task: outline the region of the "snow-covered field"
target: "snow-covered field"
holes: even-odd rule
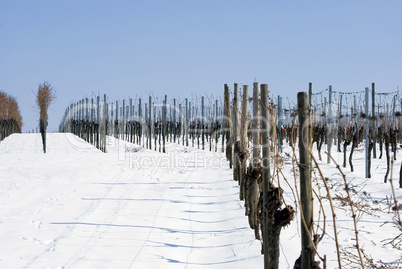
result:
[[[48,134],[47,136],[47,153],[43,155],[40,134],[14,134],[2,141],[0,147],[0,268],[264,268],[260,242],[254,239],[254,231],[249,228],[242,201],[238,200],[239,186],[233,179],[232,172],[222,153],[211,152],[169,143],[165,154],[146,149],[108,137],[108,153],[103,153],[71,134]],[[402,233],[396,225],[396,216],[393,210],[391,186],[382,182],[386,167],[385,159],[374,159],[372,165],[372,179],[364,179],[364,151],[358,150],[354,156],[355,173],[345,170],[357,208],[360,245],[367,257],[371,257],[375,263],[402,267],[402,252],[387,242]],[[356,260],[355,238],[350,208],[339,199],[335,199],[338,239],[343,255],[344,268],[357,267],[349,261]],[[300,219],[296,219],[281,232],[280,268],[292,268],[300,253]],[[327,268],[338,268],[331,212],[328,207],[328,202],[324,198],[323,203],[326,215],[325,236],[318,246],[319,254],[327,258]],[[333,197],[346,195],[340,174],[334,164],[319,163],[328,181]],[[402,203],[402,192],[397,183],[401,158],[399,154],[393,170],[396,198]],[[290,185],[294,183],[291,161],[284,153],[285,165],[282,169]],[[281,181],[286,201],[295,206],[293,193],[284,181]],[[315,217],[318,233],[323,233],[324,223],[317,203]],[[334,153],[335,159],[342,163],[342,154]],[[319,196],[326,197],[326,190],[321,186]]]

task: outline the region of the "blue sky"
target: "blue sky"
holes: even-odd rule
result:
[[[313,82],[313,92],[319,92],[332,85],[334,91],[361,91],[375,81],[377,92],[393,92],[401,85],[402,71],[402,1],[396,0],[379,1],[367,0],[308,1],[292,0],[285,1],[189,0],[150,1],[58,0],[17,1],[11,0],[0,0],[0,90],[17,97],[24,122],[23,132],[37,127],[39,114],[35,101],[35,93],[40,82],[47,81],[52,84],[57,92],[57,99],[49,111],[49,131],[55,131],[67,106],[72,102],[99,93],[108,95],[111,101],[131,97],[147,98],[149,93],[160,98],[166,94],[171,98],[186,98],[193,94],[221,96],[225,82],[232,88],[234,82],[251,85],[255,81],[269,84],[270,95],[296,99],[297,91],[307,91],[309,82]]]

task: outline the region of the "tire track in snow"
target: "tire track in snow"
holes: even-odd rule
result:
[[[80,248],[70,259],[64,266],[68,267],[72,266],[78,262],[82,259],[96,246],[97,242],[101,240],[103,234],[108,232],[111,226],[97,225],[95,229],[89,237],[85,245]],[[113,223],[113,220],[115,220],[119,210],[123,210],[127,204],[127,200],[123,199],[125,196],[126,198],[130,188],[125,188],[124,192],[122,192],[120,196],[117,200],[119,202],[115,206],[112,214],[108,216],[108,215],[103,219],[103,223]],[[81,216],[75,219],[78,220],[84,218],[82,217],[88,218],[90,215],[98,213],[102,203],[106,203],[108,201],[104,199],[91,199],[91,207]],[[107,185],[107,189],[102,198],[107,198],[110,193],[114,190],[113,185]],[[120,181],[122,177],[115,177],[114,182]],[[122,205],[122,201],[125,201]]]
[[[186,192],[186,194],[190,202],[189,217],[189,227],[191,231],[192,229],[192,214],[193,202],[191,196],[189,196],[188,190],[188,186],[189,185],[185,184]],[[192,234],[192,239],[190,251],[188,255],[187,254],[186,263],[186,267],[185,267],[186,269],[188,265],[190,260],[190,257],[193,251],[195,241],[194,234],[193,232]],[[185,183],[187,183],[190,177],[189,175],[186,179]]]
[[[132,268],[135,262],[147,243],[148,242],[151,235],[155,229],[155,223],[158,216],[160,210],[165,202],[164,198],[161,191],[159,190],[158,189],[156,185],[154,185],[155,190],[157,191],[160,196],[161,200],[161,202],[155,213],[153,216],[151,228],[142,244],[137,253],[133,258],[130,264],[129,263],[129,268]],[[155,179],[159,180],[158,178]]]

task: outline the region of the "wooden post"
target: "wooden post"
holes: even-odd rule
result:
[[[369,174],[370,174],[369,169],[370,171],[369,162],[369,157],[370,159],[369,153],[370,155],[369,148],[369,127],[370,129],[369,122],[369,89],[367,86],[365,89],[365,110],[366,118],[365,123],[366,121],[365,128],[365,178],[369,178],[370,177]]]
[[[149,111],[148,122],[148,140],[149,144],[148,147],[151,151],[152,147],[152,115],[152,99],[150,95],[149,98],[149,102],[148,107]]]
[[[344,126],[343,125],[343,116],[342,111],[343,101],[342,103],[343,98],[343,94],[341,94],[340,97],[340,102],[338,111],[337,124],[337,150],[338,152],[342,152],[341,147],[342,138],[346,139],[345,135],[343,135]]]
[[[111,133],[110,131],[111,136],[114,136],[115,131],[114,126],[114,119],[115,115],[114,114],[114,106],[113,108],[114,103],[112,102],[111,101],[111,106],[110,110],[111,114],[111,120],[110,118],[111,127],[110,125],[111,129]]]
[[[239,196],[240,200],[244,200],[245,188],[244,176],[246,168],[246,161],[248,157],[247,136],[247,123],[248,101],[248,90],[249,86],[244,84],[243,89],[242,112],[241,118],[240,137],[240,172],[241,174],[239,180],[240,178],[240,192]]]
[[[104,96],[104,101],[103,110],[104,108],[103,114],[104,120],[103,118],[103,123],[104,125],[102,137],[103,143],[103,152],[106,152],[106,137],[108,129],[108,120],[107,103],[107,98],[105,93]]]
[[[259,83],[254,81],[253,86],[253,114],[252,135],[253,149],[252,168],[253,172],[249,173],[251,174],[255,171],[260,171],[260,143],[259,139],[260,135],[260,128],[259,120],[260,122],[259,103]],[[251,228],[254,229],[256,239],[261,239],[260,234],[259,214],[258,203],[260,198],[259,195],[260,191],[259,184],[259,176],[250,176],[248,186],[249,191],[246,191],[246,200],[248,200],[249,208],[249,223]]]
[[[86,141],[89,142],[89,98],[86,98],[85,103],[85,117],[86,127],[85,131],[86,135]]]
[[[157,145],[159,145],[159,152],[161,152],[161,123],[162,121],[160,117],[161,117],[160,111],[157,111],[156,107],[158,107],[159,109],[160,104],[155,105],[155,102],[153,102],[153,107],[154,107],[153,111],[154,127],[154,147],[155,151],[158,151]],[[162,102],[162,108],[163,106],[163,100]],[[158,112],[159,114],[159,115],[157,114]]]
[[[121,125],[120,123],[121,128],[122,128],[120,133],[122,134],[122,140],[125,140],[125,136],[126,132],[125,133],[126,121],[125,122],[126,114],[126,110],[125,99],[122,100],[121,117]]]
[[[193,120],[194,114],[192,114],[192,102],[189,102],[188,115],[190,131],[191,144],[193,148],[194,146],[194,142],[195,128],[192,123],[194,122],[194,118]],[[222,142],[222,144],[224,140],[223,138]]]
[[[262,170],[263,192],[262,219],[263,248],[264,258],[264,268],[266,269],[271,268],[271,259],[269,253],[269,243],[271,239],[268,232],[269,213],[268,194],[270,190],[270,162],[269,130],[270,126],[269,125],[268,100],[268,84],[261,84],[261,124],[262,146]]]
[[[89,119],[89,98],[86,98],[85,103],[86,101],[85,115],[86,113],[85,120],[88,121]]]
[[[178,139],[178,144],[180,144],[180,135],[183,140],[183,143],[182,143],[184,146],[184,138],[182,130],[183,132],[183,122],[182,118],[183,114],[182,109],[182,105],[180,102],[179,107],[179,116],[177,128],[178,127],[180,126],[179,131],[180,131]],[[176,137],[176,133],[177,131],[175,127],[175,129],[175,135]]]
[[[328,151],[327,158],[327,162],[328,164],[331,163],[330,155],[331,153],[331,149],[333,141],[332,134],[332,111],[332,87],[330,84],[329,89],[329,105],[328,109],[327,128],[327,153]]]
[[[231,128],[231,122],[230,103],[230,99],[229,88],[226,83],[224,86],[224,97],[225,105],[224,103],[225,111],[225,115],[224,119],[225,123],[224,129],[225,129],[226,149],[226,156],[229,163],[231,169],[233,164],[232,155],[232,149]]]
[[[215,152],[217,152],[218,142],[218,101],[216,98],[215,103],[216,101],[215,107],[216,111],[215,116],[215,122],[216,126],[215,131]]]
[[[240,150],[240,146],[238,142],[238,90],[238,84],[234,82],[234,88],[233,109],[233,145],[234,143],[233,152],[233,172],[234,180],[239,182],[240,184],[240,164],[238,154]]]
[[[162,112],[162,130],[163,148],[163,153],[166,153],[165,145],[166,141],[166,137],[167,123],[167,95],[165,95],[165,98],[163,103]]]
[[[99,129],[100,125],[100,96],[97,96],[97,124],[96,141],[96,146],[99,150],[100,148],[100,131],[99,133],[100,127]]]
[[[130,125],[129,110],[129,108],[130,110],[129,105],[126,105],[125,122],[126,129],[125,134],[126,132],[126,136],[125,140],[127,141],[131,141],[129,139],[131,132],[130,134],[131,130]]]
[[[91,98],[91,143],[93,146],[95,142],[94,141],[95,126],[94,125],[95,117],[94,112],[95,114],[94,107],[94,100],[95,99]]]
[[[130,138],[126,140],[130,142],[132,143],[135,142],[135,138],[134,136],[135,134],[133,126],[134,114],[134,108],[132,104],[133,103],[132,98],[129,98],[129,108],[127,112],[128,116],[127,125],[128,130],[127,131],[129,137]]]
[[[186,97],[185,102],[185,109],[186,113],[185,118],[185,127],[184,125],[185,135],[186,145],[188,148],[189,143],[188,142],[188,129],[189,117],[188,108],[189,110],[188,104],[188,100]]]
[[[200,128],[202,139],[202,150],[206,149],[205,148],[205,132],[204,128],[205,120],[204,121],[205,114],[204,97],[203,95],[201,98],[201,128]]]
[[[309,104],[306,92],[299,92],[297,96],[298,103],[299,123],[299,158],[300,180],[300,203],[302,216],[301,225],[302,250],[301,253],[301,268],[312,268],[312,263],[314,260],[314,252],[312,244],[312,238],[310,238],[312,233],[313,213],[313,202],[312,191],[311,172],[310,155],[309,151],[310,147],[310,117]]]
[[[282,117],[283,113],[282,104],[282,97],[280,96],[278,96],[278,113],[277,111],[278,119],[277,135],[278,139],[278,152],[281,153],[282,153],[283,138],[282,135]]]
[[[173,119],[172,123],[173,123],[171,132],[173,132],[173,141],[176,142],[176,108],[177,110],[176,105],[176,100],[174,97],[173,102]]]
[[[254,81],[253,86],[253,121],[252,132],[253,138],[252,136],[253,142],[253,158],[252,160],[253,168],[256,168],[260,161],[259,162],[260,153],[259,132],[259,83]]]
[[[140,129],[138,131],[139,141],[139,145],[141,145],[142,135],[142,130],[143,132],[142,128],[143,124],[144,120],[143,122],[142,109],[141,98],[139,98],[138,111],[138,115],[139,127]]]
[[[115,127],[115,138],[118,139],[119,137],[119,123],[120,125],[119,118],[119,106],[118,101],[116,101],[116,105],[115,120],[114,129]]]
[[[376,125],[375,106],[375,84],[373,81],[372,86],[372,114],[371,112],[372,120],[371,127],[372,129],[371,136],[373,144],[373,158],[377,158],[376,153],[376,142],[377,134],[376,136],[377,130]]]

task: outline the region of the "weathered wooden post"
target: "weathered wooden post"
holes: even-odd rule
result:
[[[104,126],[103,131],[102,137],[103,143],[103,147],[102,151],[105,152],[106,152],[106,137],[108,129],[108,114],[107,103],[107,99],[106,94],[104,94],[103,115],[104,118],[103,121]]]
[[[184,142],[183,127],[183,118],[182,105],[180,102],[179,107],[179,116],[177,128],[178,130],[175,129],[175,136],[177,131],[178,133],[179,131],[178,144],[180,144],[180,138],[182,138],[182,143],[184,146]]]
[[[397,97],[398,96],[394,95],[393,100],[393,104],[392,123],[392,130],[391,141],[392,149],[394,161],[396,161],[397,142],[397,129],[396,131],[397,126],[396,117],[397,119],[396,112],[396,103]]]
[[[115,130],[115,138],[118,139],[119,139],[119,105],[118,101],[116,101],[115,116],[114,128]]]
[[[327,128],[327,153],[328,151],[327,158],[327,163],[329,164],[331,161],[330,155],[331,153],[331,149],[333,141],[332,134],[333,130],[332,129],[333,125],[332,127],[332,87],[330,84],[329,89],[329,105],[328,109]]]
[[[94,141],[95,125],[94,127],[95,123],[95,117],[94,112],[95,114],[94,107],[94,100],[95,99],[91,98],[91,144],[94,145],[95,141]]]
[[[130,140],[131,132],[131,128],[130,124],[131,116],[129,114],[130,105],[128,103],[126,106],[125,119],[126,132],[125,130],[126,135],[126,139],[124,140],[129,141],[130,141],[129,138]]]
[[[171,132],[173,132],[173,141],[176,142],[176,108],[177,110],[176,104],[176,100],[174,97],[173,102],[173,123]]]
[[[141,145],[142,135],[143,135],[142,133],[142,129],[144,128],[142,128],[144,120],[142,114],[142,109],[141,98],[139,98],[138,111],[138,117],[139,125],[138,123],[139,128],[138,133],[139,138],[138,142],[140,146]]]
[[[202,150],[206,149],[205,148],[205,132],[204,128],[205,120],[204,121],[205,115],[205,109],[204,100],[204,96],[202,96],[201,99],[201,128],[200,128],[202,139]]]
[[[148,122],[148,140],[147,140],[149,143],[148,147],[151,151],[152,147],[152,128],[153,124],[152,123],[152,98],[153,97],[149,96],[149,102],[148,107],[149,111]]]
[[[377,158],[376,151],[376,143],[377,137],[376,132],[377,134],[377,128],[375,110],[375,84],[373,81],[372,86],[372,118],[371,129],[372,127],[371,135],[373,146],[373,158]]]
[[[233,164],[232,153],[232,148],[231,129],[232,125],[231,122],[230,103],[230,99],[229,88],[226,83],[224,86],[224,101],[225,113],[224,122],[226,145],[226,156],[231,168],[232,168]]]
[[[365,89],[365,113],[366,117],[365,122],[365,178],[370,178],[370,162],[369,158],[372,156],[370,156],[369,145],[370,141],[369,140],[369,127],[370,129],[369,122],[369,89],[367,86]]]
[[[219,130],[219,123],[218,118],[219,120],[218,109],[218,101],[216,98],[215,103],[215,117],[214,121],[215,127],[215,152],[217,152],[218,146]]]
[[[313,207],[312,186],[311,175],[310,152],[309,154],[310,146],[310,108],[306,92],[299,92],[297,96],[298,103],[299,123],[299,158],[300,180],[300,190],[301,224],[302,251],[301,252],[301,268],[311,268],[314,260],[314,249],[312,243],[312,238],[310,237],[312,233],[313,213]]]
[[[96,146],[99,150],[100,148],[100,123],[101,125],[100,118],[100,96],[97,96],[97,124],[96,141]]]
[[[188,104],[188,100],[186,97],[185,102],[185,112],[186,110],[185,119],[185,127],[184,125],[185,135],[186,145],[188,148],[189,143],[188,142],[188,129],[189,117],[189,113],[188,108],[189,110]]]
[[[343,107],[342,109],[343,103],[343,94],[341,94],[340,97],[340,102],[338,111],[337,124],[337,150],[338,152],[342,152],[341,147],[342,138],[346,138],[344,134],[343,118],[344,118],[343,114],[342,113]]]
[[[189,109],[188,111],[189,115],[190,131],[190,135],[192,147],[194,147],[194,143],[195,129],[194,110],[191,109],[195,107],[192,106],[192,102],[189,102]]]
[[[233,109],[233,142],[234,146],[232,150],[233,150],[233,172],[234,180],[239,182],[240,184],[240,162],[239,157],[238,155],[240,150],[240,146],[238,140],[238,84],[234,82],[234,88]]]
[[[123,106],[121,108],[122,110],[120,114],[121,114],[121,131],[120,133],[122,134],[122,138],[120,139],[125,140],[126,132],[126,102],[125,104],[126,100],[124,98],[123,100]]]
[[[165,95],[165,98],[163,103],[162,112],[162,130],[163,148],[163,153],[166,153],[165,145],[166,141],[166,137],[167,123],[167,95]]]
[[[85,111],[86,117],[85,115],[86,127],[86,131],[85,129],[86,135],[86,141],[89,142],[89,98],[86,98],[86,106]]]
[[[112,102],[111,101],[111,106],[110,110],[111,114],[111,120],[110,118],[111,127],[110,125],[111,129],[111,134],[109,135],[114,136],[115,129],[114,128],[114,116],[115,118],[114,111],[114,106],[113,108],[114,103]]]
[[[128,141],[131,143],[133,143],[134,135],[133,124],[132,124],[134,112],[132,103],[132,99],[130,96],[129,101],[129,107],[127,113],[129,116],[127,122],[127,133],[129,137],[127,140]]]
[[[149,134],[148,123],[149,121],[148,116],[149,114],[148,109],[148,105],[145,101],[144,106],[144,136],[143,143],[145,143],[145,147],[148,148],[149,148]]]
[[[269,129],[268,96],[268,84],[261,84],[261,121],[262,155],[262,170],[263,192],[262,219],[263,248],[264,260],[264,269],[272,268],[272,264],[271,257],[269,254],[269,243],[271,239],[268,232],[269,214],[269,206],[268,202],[269,198],[268,194],[270,190],[270,177],[271,179],[270,170],[270,156],[269,133]]]
[[[82,111],[81,106],[82,108],[82,100],[80,100],[77,102],[78,110],[78,137],[82,138],[82,131],[81,133],[82,125],[82,117],[81,115]]]
[[[280,96],[278,96],[278,109],[277,113],[278,117],[277,137],[278,137],[278,152],[281,153],[282,153],[283,138],[282,133],[282,119],[283,115],[282,102],[282,97]]]
[[[259,129],[260,126],[259,121],[259,83],[254,81],[253,86],[253,124],[252,128],[253,150],[253,158],[252,160],[253,168],[255,168],[259,166],[260,160],[259,161],[260,156]]]
[[[252,167],[252,171],[250,171],[249,175],[257,175],[255,176],[248,176],[249,183],[245,183],[249,186],[246,197],[246,200],[249,200],[249,223],[251,228],[254,229],[256,239],[261,239],[260,235],[259,218],[259,213],[258,204],[260,197],[259,179],[260,173],[260,143],[259,139],[260,133],[260,116],[259,109],[260,105],[259,98],[259,87],[260,87],[258,82],[253,82],[253,113],[252,136],[253,148]]]
[[[247,123],[248,101],[248,85],[243,85],[243,89],[242,112],[241,118],[240,137],[240,151],[239,155],[240,161],[240,168],[241,174],[239,180],[240,178],[240,194],[239,196],[240,200],[244,200],[245,184],[244,180],[244,176],[246,168],[246,161],[248,157],[247,136],[247,127],[248,127]]]

